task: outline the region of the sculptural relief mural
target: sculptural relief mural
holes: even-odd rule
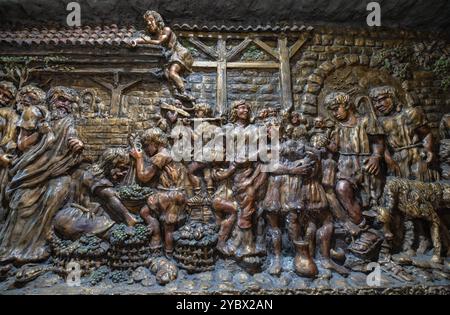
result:
[[[63,57],[54,59],[51,67],[36,58],[32,60],[42,66],[28,69],[26,59],[15,59],[17,33],[0,31],[2,78],[0,85],[0,280],[18,290],[51,275],[58,275],[54,285],[62,287],[74,263],[80,268],[81,285],[101,289],[111,281],[119,286],[139,283],[151,292],[271,292],[307,289],[326,283],[323,293],[344,290],[370,290],[364,279],[371,272],[370,265],[376,262],[383,272],[384,289],[407,285],[448,286],[450,277],[449,261],[450,245],[449,223],[450,192],[448,87],[441,86],[442,71],[434,77],[422,65],[439,63],[442,58],[449,60],[449,42],[440,42],[441,54],[425,61],[410,54],[396,63],[387,52],[396,49],[379,39],[353,37],[325,34],[304,26],[283,32],[270,30],[237,32],[223,30],[230,38],[170,25],[154,10],[143,14],[145,29],[109,27],[103,30],[79,29],[84,38],[99,37],[117,36],[117,44],[106,48],[92,39],[92,45],[110,53],[106,58],[94,54],[89,61],[75,52],[93,48],[75,40],[75,48],[60,44]],[[28,77],[16,77],[13,68],[29,70]],[[396,70],[410,61],[411,76]],[[198,279],[201,287],[188,287]],[[384,61],[376,63],[381,53]],[[42,49],[38,44],[30,51]]]

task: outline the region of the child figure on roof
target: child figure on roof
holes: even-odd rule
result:
[[[176,93],[175,97],[183,100],[191,102],[194,100],[192,96],[187,94],[185,88],[183,80],[181,76],[184,72],[191,72],[191,68],[193,63],[193,58],[189,50],[180,44],[175,33],[170,28],[166,26],[160,14],[155,11],[146,11],[143,17],[146,23],[146,34],[131,41],[131,46],[135,47],[139,44],[144,44],[161,45],[167,50],[166,55],[168,60],[164,68],[164,73],[169,82],[174,85],[177,92]]]

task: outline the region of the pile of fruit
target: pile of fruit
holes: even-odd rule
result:
[[[149,228],[146,225],[138,224],[133,227],[130,227],[124,224],[117,224],[111,229],[110,238],[111,249],[109,258],[112,269],[133,269],[141,266],[145,266],[148,264],[147,260],[153,253],[149,247],[151,235]]]
[[[137,201],[146,200],[152,193],[153,195],[153,191],[151,188],[147,187],[143,187],[136,184],[128,186],[123,186],[117,189],[118,194],[120,199],[123,200]]]
[[[57,235],[53,233],[50,239],[50,246],[54,256],[56,265],[63,268],[71,261],[75,261],[80,264],[82,270],[89,271],[93,269],[107,264],[108,253],[110,248],[108,243],[94,235],[84,235],[79,239],[74,241],[61,239]]]
[[[174,257],[177,261],[179,266],[191,273],[209,271],[214,269],[215,259],[215,255],[214,250],[218,239],[217,232],[217,226],[214,224],[205,224],[207,223],[193,221],[185,225],[173,234],[175,243]]]

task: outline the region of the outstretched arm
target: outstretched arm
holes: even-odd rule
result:
[[[136,161],[136,175],[139,180],[140,181],[144,183],[148,182],[154,177],[157,172],[158,168],[154,165],[150,165],[149,167],[145,168],[144,164],[144,160],[142,151],[139,151],[135,149],[133,149],[130,153],[130,154]]]
[[[106,208],[111,216],[125,223],[130,226],[136,224],[135,220],[126,207],[125,207],[117,196],[115,190],[112,188],[99,188],[95,190],[95,194],[101,199],[103,200],[103,203]]]

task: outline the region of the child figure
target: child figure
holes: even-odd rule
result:
[[[289,114],[288,115],[288,119],[287,126],[285,132],[286,139],[287,138],[291,138],[292,134],[295,129],[300,129],[297,131],[297,135],[300,135],[300,139],[304,140],[304,141],[308,140],[308,128],[309,128],[307,119],[304,117],[303,113],[302,113],[298,111],[294,111]]]
[[[168,61],[165,66],[164,73],[167,78],[175,87],[177,91],[176,97],[187,101],[192,101],[194,100],[192,96],[186,93],[184,83],[181,74],[184,72],[192,72],[191,68],[193,63],[193,58],[189,50],[180,44],[175,34],[170,28],[166,26],[160,14],[154,11],[148,11],[143,15],[147,26],[147,31],[149,35],[145,35],[131,41],[131,46],[135,47],[139,44],[145,44],[160,45],[167,49],[166,53]]]
[[[212,110],[210,105],[206,104],[195,104],[194,109],[195,116],[194,123],[194,130],[192,136],[194,143],[194,158],[188,167],[188,177],[193,187],[194,195],[189,201],[192,202],[196,202],[201,201],[201,193],[202,187],[200,177],[195,174],[196,172],[201,171],[203,172],[203,176],[208,194],[211,197],[214,192],[214,184],[211,175],[211,162],[217,158],[219,158],[215,153],[219,151],[215,149],[214,135],[220,132],[220,128],[214,124],[211,123],[212,119]],[[201,152],[197,152],[200,148]]]
[[[183,222],[186,216],[185,211],[186,198],[184,188],[186,181],[186,170],[182,163],[174,161],[171,155],[166,135],[158,128],[153,128],[145,131],[141,139],[144,152],[150,159],[150,166],[144,167],[144,157],[142,151],[135,148],[130,152],[131,156],[136,159],[136,175],[139,181],[143,183],[148,183],[155,178],[159,178],[155,193],[148,198],[146,207],[142,208],[140,214],[146,223],[152,229],[153,233],[151,244],[151,248],[157,248],[161,246],[161,237],[160,222],[163,226],[164,230],[164,248],[167,256],[171,256],[173,251],[173,232],[178,225]]]

